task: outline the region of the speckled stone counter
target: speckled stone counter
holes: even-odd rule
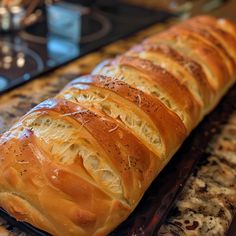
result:
[[[193,175],[189,179],[183,191],[165,222],[161,228],[158,234],[167,236],[172,235],[224,235],[230,223],[235,212],[236,202],[236,111],[229,120],[222,128],[222,133],[218,136],[213,138],[210,146],[211,154],[201,163],[196,168]],[[81,58],[51,73],[41,77],[0,97],[0,134],[8,129],[18,118],[24,114],[31,108],[40,102],[55,95],[66,84],[76,76],[89,73],[94,66],[106,58],[113,57],[117,54],[124,52],[134,44],[141,41],[145,37],[154,33],[158,32],[168,25],[155,25],[126,39],[121,40],[105,47],[96,52]],[[11,226],[4,220],[0,218],[0,236],[15,235],[27,236],[27,234]]]
[[[161,228],[157,236],[163,236],[176,235],[181,236],[188,235],[217,236],[225,235],[235,213],[236,205],[236,110],[226,123],[222,127],[219,135],[212,137],[212,141],[208,147],[208,152],[207,157],[202,159],[191,175],[186,184],[183,191],[169,215],[165,223]]]

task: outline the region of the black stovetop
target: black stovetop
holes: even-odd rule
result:
[[[154,23],[163,21],[172,15],[162,11],[153,11],[138,7],[121,4],[101,5],[97,5],[91,8],[87,8],[76,5],[71,6],[66,3],[50,5],[41,9],[43,14],[40,21],[22,31],[15,33],[0,33],[0,94],[6,91],[22,84],[34,78],[40,74],[47,72],[72,60],[86,54],[118,39],[126,36]]]

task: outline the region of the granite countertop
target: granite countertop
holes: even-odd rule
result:
[[[234,106],[234,111],[227,121],[221,126],[221,132],[217,135],[212,137],[212,140],[208,147],[207,157],[201,159],[188,180],[184,188],[175,205],[169,214],[166,221],[162,226],[157,236],[182,236],[187,235],[218,236],[225,235],[234,216],[236,211],[236,111]],[[234,87],[234,95],[236,92],[236,87]]]
[[[218,136],[212,137],[212,141],[209,147],[211,151],[209,155],[195,168],[194,172],[188,180],[186,186],[176,202],[166,221],[162,226],[158,234],[167,236],[172,235],[224,235],[227,230],[235,212],[236,206],[236,110],[222,127],[221,132]],[[120,40],[107,46],[102,48],[96,52],[89,54],[62,67],[51,73],[41,77],[12,91],[0,96],[0,134],[8,129],[16,120],[30,109],[40,102],[55,95],[64,85],[77,76],[89,73],[94,66],[106,58],[114,57],[116,55],[125,51],[133,45],[146,37],[163,29],[174,22],[163,25],[157,24],[132,36],[127,39]],[[0,236],[17,235],[26,236],[27,234],[11,226],[4,220],[0,218]],[[220,15],[219,10],[215,15]],[[234,5],[236,1],[232,1]]]

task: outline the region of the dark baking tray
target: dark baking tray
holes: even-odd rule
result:
[[[223,124],[227,122],[228,119],[236,109],[236,84],[222,100],[215,110],[203,120],[200,124],[191,134],[186,140],[182,146],[172,159],[160,174],[153,182],[134,211],[125,222],[124,222],[111,233],[110,236],[128,236],[132,235],[141,236],[145,235],[150,236],[156,234],[161,224],[162,224],[178,196],[182,190],[184,185],[197,163],[208,155],[206,149],[214,134],[219,133]],[[44,232],[37,229],[28,224],[19,222],[16,221],[2,210],[1,209],[0,214],[3,218],[9,221],[10,224],[17,227],[33,236],[44,236],[49,235]]]
[[[232,222],[231,223],[231,224],[228,231],[227,236],[235,236],[236,234],[236,216],[235,216]]]

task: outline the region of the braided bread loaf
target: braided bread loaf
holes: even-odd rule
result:
[[[236,73],[236,26],[229,21],[206,16],[199,16],[175,26],[164,32],[146,39],[143,43],[132,48],[126,53],[112,60],[108,60],[97,66],[91,75],[81,77],[73,81],[56,97],[43,102],[31,110],[0,138],[0,190],[0,206],[17,219],[25,221],[54,235],[105,235],[111,231],[131,213],[152,181],[167,163],[187,136],[206,114],[215,107],[221,97],[234,82]]]

